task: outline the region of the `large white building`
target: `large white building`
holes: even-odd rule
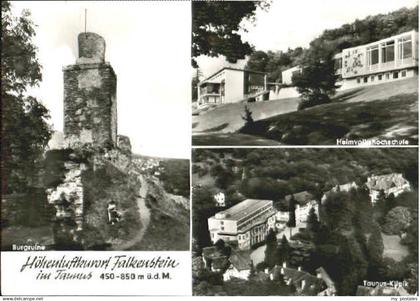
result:
[[[418,32],[414,30],[407,32],[392,36],[388,38],[367,44],[344,49],[339,53],[334,56],[336,73],[339,77],[337,83],[339,91],[354,88],[384,83],[404,79],[418,75]],[[282,84],[286,86],[280,89],[277,99],[287,98],[293,96],[298,96],[297,90],[292,86],[292,76],[302,71],[301,66],[295,66],[282,72]]]
[[[345,49],[340,53],[335,56],[336,64],[336,74],[342,79],[338,83],[343,90],[368,85],[372,85],[412,77],[418,74],[418,32],[412,31],[403,33],[371,43],[350,48]]]
[[[269,93],[267,89],[267,77],[265,73],[228,67],[224,67],[198,84],[198,104],[199,106],[207,104],[218,104],[233,103],[243,101],[248,101],[252,100],[256,101],[268,99]]]
[[[372,203],[376,203],[381,191],[383,191],[386,197],[393,194],[395,197],[404,192],[411,191],[411,186],[409,182],[404,178],[402,174],[398,173],[391,173],[393,174],[379,175],[373,175],[367,179],[366,185],[369,190],[370,197]]]
[[[220,239],[226,242],[237,242],[239,249],[248,249],[252,246],[264,240],[270,228],[275,229],[275,214],[276,212],[273,206],[273,201],[269,200],[251,199],[247,199],[223,211],[217,213],[208,219],[208,227],[210,234],[211,241],[215,243]]]

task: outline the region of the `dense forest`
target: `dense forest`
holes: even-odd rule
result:
[[[190,168],[189,160],[179,159],[169,159],[161,161],[161,165],[163,169],[160,179],[162,180],[164,187],[167,192],[172,193],[177,195],[181,195],[187,198],[191,197],[190,196],[190,180],[189,176]]]
[[[300,47],[293,49],[289,49],[286,51],[268,51],[266,52],[259,50],[254,51],[250,56],[247,64],[247,68],[256,71],[267,72],[270,81],[277,82],[281,82],[281,72],[293,66],[299,65],[306,52],[315,47],[321,43],[326,44],[337,53],[346,48],[369,43],[394,35],[418,28],[418,6],[410,9],[405,8],[386,14],[380,14],[367,17],[361,20],[357,20],[349,24],[345,24],[338,28],[325,30],[320,36],[311,41],[309,49],[304,49]]]
[[[418,183],[418,167],[417,149],[227,149],[209,150],[197,149],[193,152],[193,253],[199,254],[202,247],[211,245],[207,227],[207,218],[222,210],[214,205],[213,194],[218,191],[226,192],[227,208],[246,198],[272,199],[277,204],[283,201],[285,195],[306,190],[312,193],[319,202],[324,193],[336,185],[355,181],[360,188],[346,192],[338,192],[329,194],[325,202],[320,206],[319,219],[321,223],[301,231],[292,238],[306,241],[310,247],[297,253],[282,254],[282,260],[286,256],[292,265],[301,266],[306,270],[312,272],[322,265],[334,280],[340,295],[354,295],[357,287],[366,279],[378,281],[394,280],[410,282],[408,290],[414,292],[417,288],[418,231],[417,227],[418,201],[417,195]],[[413,191],[400,194],[396,197],[381,195],[376,203],[372,204],[365,185],[367,177],[373,174],[379,175],[400,172],[411,184]],[[384,256],[384,239],[400,234],[405,233],[400,243],[409,250],[409,255],[398,261]],[[276,251],[275,241],[273,254],[279,254],[282,249]],[[272,262],[281,261],[274,255]]]

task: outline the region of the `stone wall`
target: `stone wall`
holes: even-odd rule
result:
[[[64,70],[64,131],[66,146],[71,147],[78,147],[87,143],[104,146],[109,145],[116,145],[116,112],[114,108],[116,105],[116,77],[111,65],[104,63],[98,63],[94,64],[87,64],[67,66]]]
[[[54,206],[56,210],[55,217],[55,242],[58,248],[78,245],[82,245],[81,236],[81,232],[83,228],[84,200],[84,191],[82,183],[82,172],[87,169],[87,164],[75,162],[67,161],[64,164],[66,170],[65,177],[62,183],[55,188],[47,189],[47,193],[48,203]]]
[[[90,144],[104,146],[116,146],[117,142],[117,114],[116,91],[116,76],[114,71],[110,64],[105,62],[105,42],[102,37],[94,33],[81,33],[78,38],[79,48],[79,57],[75,64],[63,68],[64,78],[64,128],[65,142],[66,146],[72,148],[79,147],[85,144]]]

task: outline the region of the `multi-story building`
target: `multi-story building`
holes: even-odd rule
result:
[[[285,200],[289,203],[293,197],[296,203],[295,209],[296,223],[297,227],[304,227],[306,223],[310,211],[313,207],[316,215],[319,216],[319,208],[318,203],[313,195],[306,191],[301,192],[291,195],[285,196]]]
[[[239,249],[248,249],[252,246],[264,240],[270,228],[275,229],[275,210],[273,206],[273,201],[269,200],[251,199],[247,199],[223,211],[217,213],[208,219],[208,227],[212,242],[214,243],[221,239],[226,242],[234,242],[238,244]]]
[[[377,200],[381,191],[383,191],[386,197],[393,193],[395,197],[402,193],[407,191],[411,191],[411,187],[409,182],[404,178],[402,174],[398,173],[391,173],[393,174],[381,175],[373,175],[367,179],[366,185],[369,190],[370,197],[372,203],[375,203]]]
[[[358,187],[358,186],[354,181],[348,183],[334,186],[332,189],[324,193],[324,194],[321,199],[321,204],[325,204],[326,201],[328,197],[331,193],[340,192],[348,192],[353,189],[357,189]]]
[[[335,56],[336,64],[336,74],[342,79],[337,83],[341,86],[341,90],[367,85],[372,85],[412,77],[418,74],[418,33],[415,30],[403,33],[371,43],[350,48],[345,49],[340,53]]]
[[[338,90],[342,90],[384,83],[404,79],[418,75],[418,32],[414,30],[407,32],[392,36],[372,43],[344,49],[339,53],[334,56],[335,64],[335,72],[338,77],[337,84]],[[284,86],[278,92],[276,99],[288,98],[294,96],[298,96],[297,90],[293,85],[292,79],[295,74],[301,72],[302,67],[295,66],[282,72],[282,83]]]
[[[269,91],[267,91],[267,77],[265,73],[255,71],[239,69],[228,67],[224,67],[198,84],[198,105],[233,103],[245,100],[262,100],[266,97],[268,100]]]

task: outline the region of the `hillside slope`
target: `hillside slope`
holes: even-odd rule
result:
[[[250,104],[249,108],[253,113],[253,117],[256,122],[255,131],[244,133],[231,133],[239,130],[245,123],[241,120],[244,104],[233,104],[220,107],[193,119],[193,145],[224,145],[228,140],[239,141],[236,136],[246,134],[255,136],[255,142],[248,138],[246,142],[236,145],[262,145],[257,139],[265,138],[283,144],[336,144],[336,138],[405,138],[411,143],[416,143],[418,123],[417,117],[418,77],[394,82],[338,92],[334,99],[333,103],[319,106],[301,111],[296,111],[299,98]],[[291,103],[296,104],[293,110]]]
[[[205,133],[216,132],[221,132],[225,133],[237,131],[243,126],[244,122],[241,117],[244,113],[244,106],[246,104],[253,113],[254,120],[259,120],[286,113],[296,111],[299,102],[299,98],[288,98],[290,99],[285,99],[254,103],[237,103],[221,105],[214,109],[197,116],[193,116],[193,134],[197,134],[201,132]]]

